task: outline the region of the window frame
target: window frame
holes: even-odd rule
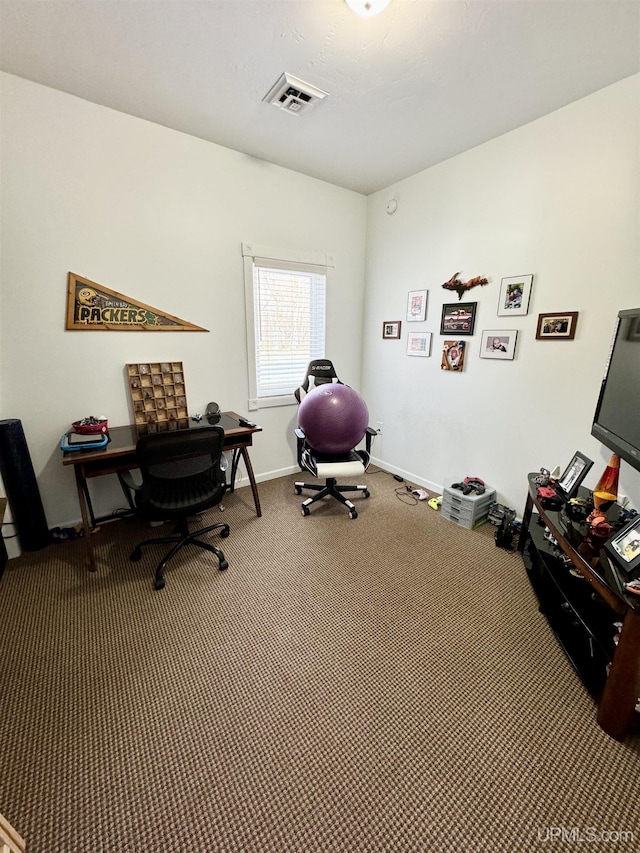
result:
[[[266,408],[297,404],[292,388],[290,394],[259,397],[257,391],[254,284],[254,266],[259,266],[261,260],[276,264],[280,262],[286,268],[297,267],[303,272],[317,272],[325,275],[325,325],[326,321],[330,272],[334,267],[333,256],[315,252],[288,250],[260,246],[242,242],[242,249],[244,273],[246,333],[249,396],[248,407],[250,411]]]

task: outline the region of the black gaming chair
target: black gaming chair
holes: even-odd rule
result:
[[[332,362],[327,359],[318,359],[310,362],[307,368],[307,372],[304,380],[300,387],[293,391],[299,405],[302,401],[308,392],[319,385],[330,383],[342,384],[338,378]],[[300,428],[296,429],[297,447],[297,458],[298,464],[302,471],[306,469],[302,462],[302,453],[304,446],[304,433]]]
[[[129,556],[132,561],[141,560],[143,547],[158,544],[174,544],[157,566],[154,587],[159,590],[165,586],[164,570],[168,562],[184,545],[192,544],[216,554],[221,571],[229,566],[222,551],[210,543],[196,538],[219,528],[221,537],[226,538],[230,531],[228,524],[218,522],[189,532],[189,518],[219,504],[227,488],[222,462],[224,431],[221,426],[208,426],[172,432],[142,436],[138,441],[136,451],[142,479],[141,484],[136,484],[128,471],[122,474],[121,479],[132,492],[136,515],[148,521],[175,521],[177,526],[174,535],[148,539],[140,543]]]
[[[327,496],[331,496],[346,506],[351,519],[357,518],[358,514],[353,503],[346,498],[343,493],[360,492],[366,499],[371,495],[366,485],[338,485],[337,477],[355,477],[364,473],[369,465],[372,438],[377,432],[368,426],[365,434],[366,450],[354,450],[343,454],[326,454],[316,451],[307,441],[303,430],[298,426],[295,431],[297,441],[298,463],[302,471],[307,470],[320,480],[325,480],[324,484],[296,482],[294,486],[296,494],[301,495],[303,489],[315,492],[301,504],[302,515],[309,516],[311,505]],[[305,379],[300,387],[293,393],[300,404],[308,392],[317,386],[328,383],[342,384],[338,378],[332,362],[327,359],[320,359],[310,362]]]

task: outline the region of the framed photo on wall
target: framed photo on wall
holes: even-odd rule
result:
[[[464,360],[466,344],[465,341],[453,340],[444,340],[443,345],[441,364],[441,370],[462,372],[464,365]]]
[[[574,340],[578,316],[578,312],[557,312],[551,313],[539,314],[536,335],[536,340]]]
[[[504,360],[514,360],[515,348],[517,337],[517,330],[486,330],[482,332],[482,336],[479,354],[481,358]]]
[[[430,356],[432,334],[419,332],[420,333],[409,332],[407,336],[407,356],[417,356],[426,357]]]
[[[424,321],[426,318],[427,294],[427,290],[417,290],[408,292],[407,310],[406,317],[407,322],[415,322]]]
[[[523,316],[528,314],[528,310],[532,287],[533,279],[533,274],[504,278],[502,279],[497,314],[500,316]]]
[[[440,334],[473,335],[474,329],[477,306],[477,302],[470,302],[466,303],[444,303],[442,311]]]
[[[383,324],[383,328],[382,335],[383,339],[400,339],[401,327],[401,321],[385,321]]]

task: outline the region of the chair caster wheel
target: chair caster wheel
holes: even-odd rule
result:
[[[370,497],[370,493],[369,490],[364,490],[363,492],[363,496],[364,498],[368,498]]]
[[[296,496],[297,495],[301,495],[302,491],[301,487],[300,487],[296,485],[294,487]]]
[[[142,556],[142,551],[141,549],[137,547],[131,554],[130,556],[130,560],[136,562],[140,560]]]
[[[304,506],[304,504],[301,509],[302,511],[302,515],[305,516],[309,516],[310,514],[310,510],[308,506]]]
[[[164,588],[165,586],[165,578],[163,577],[161,578],[156,578],[154,582],[154,586],[155,590],[160,590]]]
[[[219,570],[221,571],[226,570],[228,567],[228,563],[226,559],[222,559],[221,561],[220,559]]]
[[[220,535],[223,538],[227,538],[230,534],[230,527],[226,526],[221,530]]]
[[[355,509],[349,511],[349,515],[350,519],[356,519],[358,516],[358,514],[356,510]]]

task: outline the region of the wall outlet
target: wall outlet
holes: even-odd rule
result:
[[[259,407],[258,405],[258,401],[254,399],[250,399],[249,401],[248,399],[248,410],[251,411],[257,411]]]
[[[376,424],[376,429],[378,434],[381,435],[383,431],[383,422],[379,420]]]

